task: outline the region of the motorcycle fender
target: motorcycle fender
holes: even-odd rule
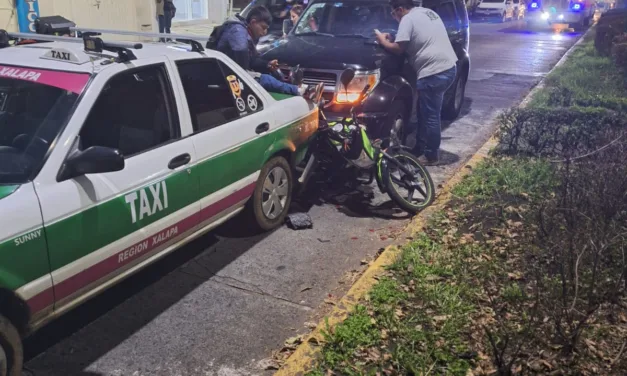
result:
[[[396,99],[403,98],[411,102],[413,94],[413,87],[406,79],[399,75],[393,75],[385,78],[377,84],[364,101],[361,107],[361,112],[368,113],[386,113],[390,106]]]

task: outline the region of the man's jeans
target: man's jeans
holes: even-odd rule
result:
[[[416,88],[418,97],[420,120],[420,125],[417,134],[415,150],[420,151],[424,151],[424,155],[430,160],[437,160],[439,147],[441,142],[441,114],[443,103],[444,95],[447,90],[455,80],[457,68],[455,67],[440,73],[426,77],[417,80]]]
[[[296,96],[299,96],[298,87],[294,85],[286,83],[277,79],[271,75],[266,74],[262,74],[256,79],[263,88],[270,92],[289,94]]]
[[[159,33],[171,33],[171,23],[172,19],[170,11],[165,11],[166,15],[162,15],[158,16],[158,21]]]

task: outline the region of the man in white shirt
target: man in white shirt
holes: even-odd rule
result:
[[[444,23],[437,13],[427,8],[419,7],[414,7],[412,0],[391,0],[392,14],[400,24],[395,40],[392,42],[389,34],[377,33],[377,40],[387,51],[399,55],[405,55],[417,74],[417,87],[421,125],[426,132],[419,132],[414,151],[419,157],[420,162],[429,165],[437,164],[439,159],[438,151],[441,143],[441,113],[444,95],[453,82],[456,76],[456,63],[458,59],[449,39]],[[425,133],[426,138],[421,137]]]

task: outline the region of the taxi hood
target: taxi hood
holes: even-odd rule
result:
[[[16,191],[19,187],[19,185],[0,185],[0,200],[6,197],[7,197]]]

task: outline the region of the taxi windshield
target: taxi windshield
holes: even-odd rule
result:
[[[89,79],[89,75],[14,67],[0,66],[0,184],[22,184],[31,180],[41,167],[54,141],[65,125],[81,92]]]
[[[351,37],[374,38],[374,28],[383,32],[395,32],[398,28],[398,24],[391,15],[391,8],[387,3],[365,1],[361,2],[349,1],[351,2],[319,2],[311,4],[300,18],[294,31],[295,35],[315,35],[333,37]]]

